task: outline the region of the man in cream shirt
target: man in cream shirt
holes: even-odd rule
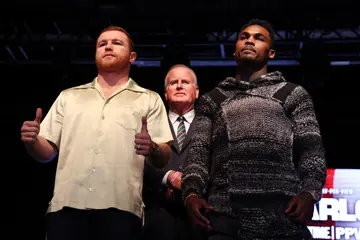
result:
[[[153,166],[160,168],[166,165],[169,159],[172,138],[165,107],[159,95],[154,92],[139,86],[129,77],[130,65],[136,58],[131,38],[125,30],[119,27],[112,26],[103,30],[97,40],[96,47],[96,63],[99,75],[90,83],[68,89],[61,92],[42,122],[42,110],[37,108],[35,121],[25,121],[21,129],[22,139],[30,155],[40,162],[49,162],[59,153],[55,182],[54,195],[49,206],[47,220],[47,240],[98,239],[106,240],[119,239],[140,239],[143,211],[142,192],[144,159]]]

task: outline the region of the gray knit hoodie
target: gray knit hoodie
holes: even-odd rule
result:
[[[184,199],[191,193],[195,193],[202,197],[207,196],[209,204],[215,207],[216,212],[240,219],[240,229],[253,237],[285,235],[296,235],[304,230],[304,226],[293,222],[284,212],[291,197],[303,191],[314,191],[321,195],[322,188],[326,178],[326,166],[320,131],[313,107],[312,99],[303,87],[297,86],[288,96],[285,101],[281,102],[273,97],[274,93],[287,82],[279,71],[267,74],[256,80],[250,82],[240,81],[233,78],[228,78],[220,83],[217,87],[227,98],[219,108],[209,94],[204,94],[199,100],[194,121],[194,132],[192,141],[184,167],[184,173],[182,177],[182,186]],[[210,161],[214,161],[212,167],[210,176]]]

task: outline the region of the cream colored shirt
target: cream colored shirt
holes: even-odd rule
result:
[[[53,212],[61,209],[65,206],[81,209],[104,209],[112,207],[131,212],[142,218],[143,214],[142,190],[144,157],[135,153],[134,144],[135,134],[141,130],[141,116],[147,116],[148,130],[153,141],[157,143],[165,143],[173,140],[164,103],[157,93],[140,87],[130,78],[128,82],[117,90],[112,96],[105,100],[95,77],[93,82],[62,91],[52,106],[41,124],[40,135],[52,142],[58,147],[59,153],[54,192],[48,211]]]

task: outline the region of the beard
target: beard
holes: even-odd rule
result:
[[[252,54],[251,55],[249,54],[243,54],[240,52],[235,52],[235,58],[236,62],[241,63],[241,62],[245,63],[250,62],[256,62],[257,59],[255,58],[257,57]]]
[[[243,54],[239,52],[236,52],[235,55],[235,60],[238,66],[239,65],[244,66],[252,68],[260,68],[265,64],[266,64],[268,60],[269,59],[265,57],[259,58],[255,55],[255,57],[252,53],[251,55],[247,54]]]
[[[123,69],[129,65],[129,61],[125,62],[124,59],[118,58],[120,57],[116,57],[111,59],[100,58],[96,58],[96,65],[99,71],[106,72],[117,72],[122,69]]]

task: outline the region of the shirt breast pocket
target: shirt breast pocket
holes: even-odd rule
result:
[[[130,106],[124,106],[126,107],[122,107],[115,117],[116,117],[116,122],[117,126],[126,130],[131,130],[136,131],[140,122],[141,122],[141,114],[134,108]]]

